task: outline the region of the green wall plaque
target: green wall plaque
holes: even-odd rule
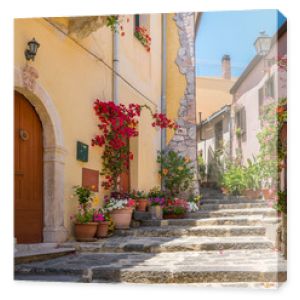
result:
[[[88,145],[81,142],[77,141],[77,148],[76,159],[83,162],[88,162],[88,151],[89,147]]]

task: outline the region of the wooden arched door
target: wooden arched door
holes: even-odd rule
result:
[[[24,96],[15,91],[14,100],[14,189],[14,233],[17,243],[37,243],[43,241],[43,151],[43,133],[41,121],[34,108]]]

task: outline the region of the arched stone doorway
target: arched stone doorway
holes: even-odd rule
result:
[[[66,240],[67,236],[67,231],[64,226],[64,164],[66,151],[64,147],[62,127],[59,117],[53,102],[48,94],[40,84],[36,80],[38,76],[37,72],[33,67],[26,65],[23,69],[15,68],[14,77],[15,81],[14,85],[16,91],[24,96],[32,105],[35,109],[41,121],[43,129],[43,201],[43,218],[44,222],[43,227],[43,242],[62,242]]]

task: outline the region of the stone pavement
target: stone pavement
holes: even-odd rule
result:
[[[225,198],[217,194],[204,199],[201,208],[198,212],[190,214],[187,219],[177,220],[144,220],[141,227],[128,230],[120,230],[112,237],[92,243],[86,243],[70,242],[60,245],[60,248],[75,248],[77,253],[44,261],[19,264],[15,265],[15,278],[21,280],[38,280],[61,281],[122,283],[183,284],[210,287],[241,287],[274,288],[286,280],[286,262],[283,257],[274,247],[274,243],[266,237],[265,224],[278,224],[279,219],[275,210],[271,208],[263,200],[250,200],[243,198]]]

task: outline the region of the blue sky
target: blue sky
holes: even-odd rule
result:
[[[196,39],[196,72],[197,76],[221,76],[221,59],[224,54],[228,54],[231,56],[232,74],[233,77],[238,77],[256,54],[253,44],[255,40],[261,31],[265,31],[268,35],[272,36],[285,21],[285,17],[276,10],[245,10],[243,11],[235,11],[205,12],[202,16]]]

